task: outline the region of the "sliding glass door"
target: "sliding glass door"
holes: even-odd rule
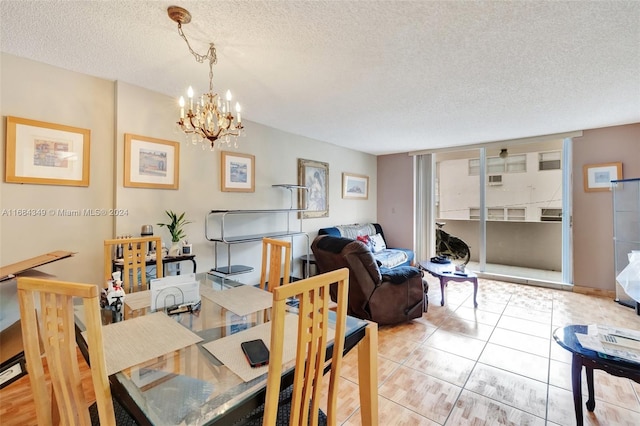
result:
[[[564,242],[569,236],[567,203],[564,197],[565,185],[563,166],[568,158],[563,154],[565,143],[562,139],[540,142],[497,145],[469,150],[435,153],[436,173],[436,222],[446,222],[444,230],[463,239],[471,248],[470,269],[501,277],[512,277],[515,281],[557,283],[567,282],[571,274],[563,274],[563,255],[570,252]]]

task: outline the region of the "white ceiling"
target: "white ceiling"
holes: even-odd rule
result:
[[[176,24],[168,18],[166,8],[174,3],[191,11],[193,21],[183,28],[195,51],[204,54],[212,40],[217,45],[218,63],[214,68],[214,89],[222,94],[229,87],[243,106],[243,118],[294,133],[372,154],[383,154],[461,145],[640,122],[640,1],[520,1],[516,2],[418,1],[15,1],[0,0],[1,51],[110,80],[118,80],[177,97],[191,84],[198,94],[208,89],[208,65],[197,63],[178,34]]]

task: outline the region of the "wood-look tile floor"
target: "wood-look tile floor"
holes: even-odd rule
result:
[[[378,367],[379,426],[413,425],[532,425],[576,425],[571,391],[570,354],[553,341],[552,333],[555,328],[569,324],[605,323],[627,328],[640,329],[640,318],[633,310],[606,299],[563,291],[479,279],[478,308],[473,310],[471,283],[450,283],[447,287],[446,306],[440,307],[440,287],[430,276],[429,311],[420,318],[401,325],[380,327]],[[592,413],[584,410],[584,425],[640,426],[640,384],[595,370],[596,410]],[[27,376],[0,391],[0,425],[25,425],[36,424]],[[338,424],[351,426],[360,425],[356,351],[352,351],[344,360],[339,392]],[[586,381],[583,376],[583,398],[586,402]]]
[[[609,299],[551,289],[479,279],[478,309],[473,309],[472,298],[473,289],[470,283],[450,283],[446,288],[446,306],[440,307],[440,288],[438,282],[429,277],[429,311],[420,318],[406,324],[379,327],[379,425],[576,425],[571,388],[571,355],[553,340],[552,333],[558,327],[570,324],[604,323],[627,328],[640,329],[640,318],[634,310],[620,305]],[[640,384],[595,370],[596,409],[592,414],[584,409],[584,425],[640,425]],[[345,358],[340,389],[339,425],[361,425],[357,394],[357,357],[354,351]],[[583,372],[583,402],[587,400],[586,379]]]

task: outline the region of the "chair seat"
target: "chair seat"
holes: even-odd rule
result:
[[[277,417],[276,422],[276,426],[289,426],[289,421],[291,409],[293,386],[293,384],[280,392]],[[247,417],[236,422],[233,426],[262,426],[263,422],[264,404],[262,404],[251,412]],[[325,414],[322,410],[319,410],[318,415],[318,426],[327,426],[327,418]]]

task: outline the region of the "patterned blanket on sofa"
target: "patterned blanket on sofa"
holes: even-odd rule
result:
[[[374,258],[378,261],[381,267],[392,268],[407,262],[409,258],[406,252],[401,250],[384,248],[386,249],[373,253]],[[367,223],[365,224],[343,225],[336,226],[342,237],[353,239],[357,239],[358,236],[374,236],[377,232],[375,226],[371,223]]]

